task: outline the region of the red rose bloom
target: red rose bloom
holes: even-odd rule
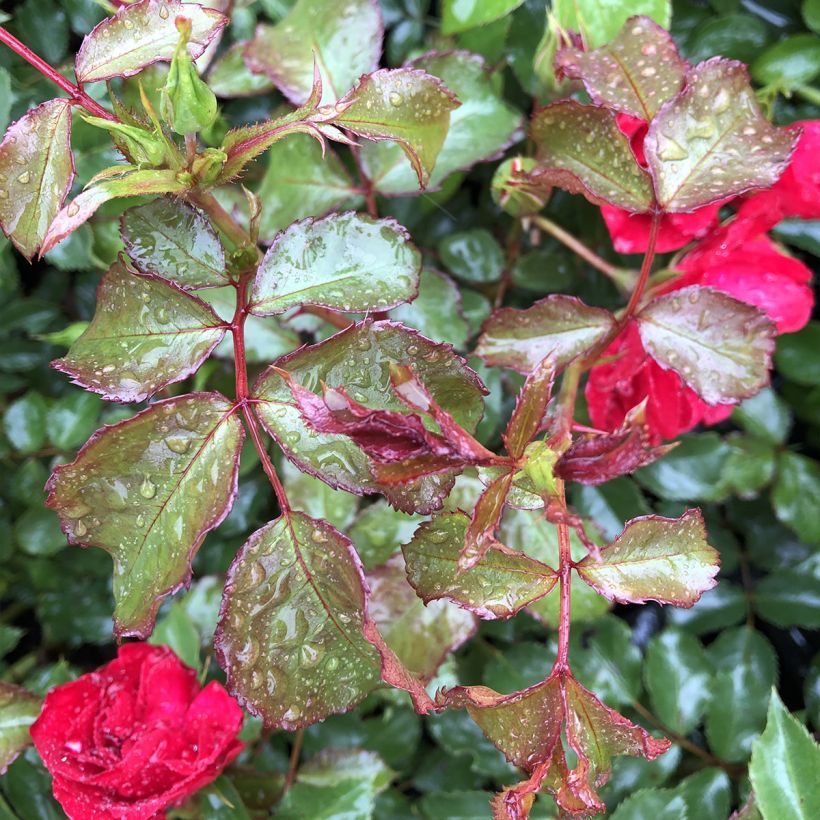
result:
[[[239,753],[243,744],[236,739],[244,717],[241,709],[218,682],[200,688],[194,670],[184,665],[168,647],[136,643],[120,646],[118,658],[98,670],[48,692],[41,714],[30,730],[35,745],[52,776],[54,794],[71,820],[162,820],[168,806],[179,803],[216,778]]]

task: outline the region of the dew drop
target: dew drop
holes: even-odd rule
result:
[[[402,103],[402,95],[394,91],[389,93],[389,100],[391,104],[395,107],[399,107]]]
[[[150,500],[156,495],[156,486],[146,475],[140,487],[140,493],[143,498]]]
[[[24,172],[20,174],[17,178],[18,182],[24,185],[30,183],[30,175],[28,171],[24,171]]]
[[[169,11],[167,7],[166,6],[162,6],[159,11],[159,14],[160,18],[164,19],[168,19],[169,15]]]
[[[76,536],[81,538],[87,534],[88,530],[86,525],[82,520],[78,520],[76,524],[74,529],[74,533]]]
[[[75,202],[71,202],[67,209],[67,213],[68,217],[72,218],[76,216],[79,211],[79,205]]]
[[[328,536],[324,531],[319,528],[315,528],[312,533],[312,538],[314,542],[321,543],[326,543],[328,540]]]
[[[0,189],[0,199],[8,199],[8,192],[4,189]]]
[[[687,150],[672,138],[664,137],[663,142],[659,149],[658,154],[659,158],[664,161],[679,161],[688,158],[689,154]]]

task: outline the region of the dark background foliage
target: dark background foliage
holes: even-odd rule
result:
[[[607,612],[602,598],[577,596],[573,614],[573,665],[580,679],[612,706],[652,727],[670,730],[676,745],[656,762],[618,758],[604,796],[617,820],[650,816],[700,818],[723,820],[749,790],[746,769],[752,741],[763,728],[772,683],[792,712],[804,711],[813,731],[820,730],[820,411],[820,321],[779,339],[772,387],[746,403],[717,429],[690,433],[670,456],[634,476],[577,492],[572,502],[612,537],[625,519],[649,512],[678,516],[688,505],[701,504],[723,565],[719,585],[691,610],[621,605]],[[41,693],[112,658],[110,560],[103,551],[68,548],[54,512],[43,507],[43,485],[53,465],[68,459],[97,427],[132,414],[133,408],[105,404],[47,367],[93,314],[96,284],[118,249],[117,216],[127,205],[119,202],[31,267],[0,239],[0,598],[0,678]],[[368,775],[341,790],[337,809],[355,817],[487,818],[489,795],[516,776],[463,711],[421,719],[398,693],[379,691],[351,714],[334,717],[304,732],[304,757],[329,747],[360,747],[375,752],[395,774],[389,787]],[[466,351],[498,288],[505,242],[512,222],[493,205],[488,186],[497,162],[451,178],[441,193],[380,202],[380,213],[396,215],[436,266],[452,275],[460,292],[445,284],[412,309],[411,324]],[[695,61],[719,54],[749,62],[763,99],[778,124],[820,116],[814,84],[820,70],[820,3],[792,0],[674,0],[672,31],[685,56]],[[484,54],[508,100],[524,113],[531,109],[531,59],[544,29],[544,0],[529,0],[499,22],[447,39],[438,32],[438,9],[427,0],[383,0],[388,65],[433,47],[462,47]],[[184,660],[216,675],[210,648],[221,577],[245,537],[275,515],[275,503],[253,452],[243,455],[239,500],[224,525],[208,538],[196,559],[193,588],[163,607],[154,641],[170,643]],[[483,623],[477,638],[442,667],[441,683],[461,679],[512,692],[542,679],[555,657],[553,635],[540,622],[523,615],[511,621]],[[275,801],[294,739],[281,732],[268,737],[249,719],[244,734],[251,744],[238,769],[207,793],[194,811],[207,818],[244,817]],[[573,293],[596,305],[619,304],[612,284],[550,238],[525,242],[515,267],[507,303],[524,307],[548,292]],[[105,11],[91,0],[29,0],[5,4],[17,36],[54,64],[61,65]],[[351,499],[285,470],[291,498],[348,528],[362,553],[374,563],[387,557],[406,537],[407,523],[378,503],[362,514]],[[0,809],[27,820],[62,816],[35,755],[28,753],[0,781]],[[0,129],[52,94],[47,82],[7,50],[0,50]],[[558,192],[548,206],[548,215],[619,266],[633,267],[636,260],[615,255],[596,207]],[[78,186],[116,159],[106,134],[75,122]],[[510,375],[479,368],[491,389],[480,437],[494,447],[511,409]],[[774,235],[815,270],[820,252],[820,222],[782,222]],[[238,3],[228,37],[248,38],[257,19],[278,20],[292,4],[287,0]],[[224,118],[233,125],[262,118],[281,101],[269,94],[225,103]],[[231,386],[229,362],[212,360],[194,377],[195,388]],[[294,345],[295,337],[259,336],[260,361],[269,361]],[[291,797],[288,817],[322,817],[308,790]],[[276,182],[262,164],[248,180],[261,193]],[[533,816],[550,816],[547,802],[538,805]]]

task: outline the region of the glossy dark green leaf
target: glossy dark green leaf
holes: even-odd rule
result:
[[[488,66],[478,55],[459,50],[425,55],[409,63],[412,68],[421,70],[440,79],[461,104],[450,113],[449,125],[429,179],[428,188],[438,189],[454,171],[470,169],[476,163],[493,159],[512,141],[521,124],[521,114],[503,99],[491,82]],[[362,155],[363,167],[379,192],[388,195],[418,194],[418,185],[413,170],[397,145],[388,143],[377,143],[363,146]]]
[[[732,800],[732,784],[726,772],[715,767],[707,767],[683,779],[675,788],[675,792],[685,800],[688,818],[694,818],[701,817],[705,820],[722,820],[730,814]]]
[[[158,619],[156,626],[149,640],[151,644],[169,646],[180,659],[187,665],[195,669],[200,667],[200,636],[196,627],[179,601],[174,601],[164,616]]]
[[[673,370],[709,404],[735,403],[756,393],[767,383],[774,346],[774,326],[763,312],[754,307],[713,289],[691,286],[655,299],[638,313],[638,327],[642,342],[647,351],[662,368]]]
[[[576,509],[582,514],[591,518],[595,525],[599,527],[607,539],[613,540],[621,533],[624,521],[650,513],[650,508],[637,484],[629,478],[622,477],[598,486],[577,485],[572,501]]]
[[[401,545],[410,541],[416,528],[424,520],[419,516],[405,514],[394,509],[382,498],[362,510],[347,532],[362,560],[365,569],[369,570],[383,563],[400,549]]]
[[[90,325],[71,347],[65,357],[52,363],[55,368],[71,376],[74,383],[101,394],[105,399],[128,402],[142,401],[167,385],[182,380],[195,372],[225,335],[225,325],[206,304],[172,284],[156,277],[138,276],[130,272],[122,262],[117,262],[109,270],[99,286],[96,313]]]
[[[57,466],[48,483],[48,505],[58,512],[70,543],[98,546],[110,553],[114,561],[115,629],[118,635],[150,635],[160,600],[186,584],[191,578],[190,563],[205,535],[225,518],[236,493],[238,459],[244,433],[232,403],[218,394],[204,392],[161,401],[132,418],[96,432],[71,464]]]
[[[277,233],[298,220],[308,217],[319,217],[332,210],[337,210],[353,200],[355,186],[345,166],[330,148],[326,148],[323,155],[322,146],[312,137],[306,134],[293,134],[275,143],[269,148],[267,169],[256,192],[264,204],[260,225],[260,237],[264,240],[273,240]]]
[[[47,411],[47,404],[42,395],[34,391],[30,391],[9,404],[4,413],[3,424],[6,437],[14,449],[22,453],[32,453],[37,451],[44,445],[46,437]]]
[[[820,385],[820,363],[814,353],[820,344],[820,321],[811,321],[803,329],[796,333],[786,334],[778,339],[775,361],[778,371],[797,384],[807,386]]]
[[[31,743],[29,728],[39,714],[41,706],[40,699],[23,688],[7,683],[0,683],[0,775],[5,774],[9,766],[24,748]]]
[[[390,386],[389,364],[412,364],[421,380],[440,404],[468,431],[474,430],[481,415],[483,387],[474,372],[445,345],[438,345],[396,323],[368,320],[336,334],[322,343],[303,348],[278,360],[277,364],[308,389],[318,391],[322,381],[331,386],[344,386],[354,400],[374,409],[407,410],[394,398]],[[395,507],[406,512],[428,512],[441,507],[441,499],[452,486],[452,474],[437,474],[394,487],[380,487],[372,477],[366,454],[346,436],[314,432],[304,421],[284,380],[273,370],[261,374],[253,393],[260,401],[257,407],[263,423],[289,457],[301,468],[334,486],[358,494],[382,492]]]
[[[454,34],[479,26],[483,26],[506,15],[522,4],[523,0],[444,0],[442,12],[442,34]]]
[[[762,85],[775,85],[784,90],[789,90],[798,85],[812,83],[820,73],[820,36],[804,33],[792,36],[779,41],[760,54],[750,67],[752,77]]]
[[[712,698],[713,667],[700,642],[693,636],[675,628],[667,628],[652,639],[647,646],[644,668],[644,680],[650,696],[652,711],[666,725],[678,733],[686,734],[699,724]]]
[[[667,611],[667,622],[699,636],[740,623],[746,614],[747,608],[747,600],[741,588],[722,579],[714,589],[707,591],[691,609],[674,608]]]
[[[816,774],[820,766],[820,748],[807,731],[786,709],[776,691],[772,689],[765,732],[754,743],[749,772],[757,804],[764,817],[782,820],[808,820],[820,814],[820,786]]]
[[[353,707],[374,687],[379,677],[379,660],[375,649],[362,637],[365,614],[365,583],[361,564],[349,540],[328,524],[297,512],[277,519],[253,534],[237,555],[228,574],[215,644],[221,666],[227,671],[230,690],[251,714],[262,717],[268,726],[281,727],[291,731]]]
[[[554,12],[562,28],[580,32],[589,46],[595,49],[613,39],[621,29],[627,19],[635,15],[646,15],[664,28],[669,28],[672,12],[670,0],[614,0],[601,5],[600,0],[560,0],[555,5]]]
[[[293,508],[313,518],[325,520],[339,530],[346,531],[353,520],[359,505],[359,500],[356,496],[330,487],[325,483],[298,469],[287,460],[277,469],[283,480],[289,501]]]
[[[686,68],[669,33],[645,16],[629,19],[616,37],[600,48],[587,52],[570,46],[560,50],[556,58],[556,70],[559,75],[582,80],[593,101],[649,121],[653,118],[663,104],[677,94],[684,82]]]
[[[258,267],[251,294],[250,310],[257,315],[269,315],[281,313],[295,306],[314,305],[345,312],[359,312],[387,310],[412,299],[418,291],[421,255],[412,244],[407,231],[392,219],[377,220],[363,214],[349,212],[295,223],[277,236]]]
[[[484,325],[475,351],[488,365],[509,367],[523,373],[529,373],[548,355],[555,359],[555,367],[562,367],[591,348],[613,328],[616,319],[608,310],[588,306],[573,296],[553,295],[537,301],[527,309],[503,308],[496,311]]]
[[[442,262],[453,275],[467,282],[485,283],[498,281],[501,277],[505,263],[503,250],[491,233],[485,229],[473,229],[452,233],[443,238],[437,248]]]
[[[218,287],[230,283],[225,266],[225,253],[220,241],[204,214],[181,200],[161,197],[145,205],[130,209],[123,214],[121,232],[126,251],[139,272],[158,275],[188,290],[207,287]]]
[[[246,63],[254,73],[265,74],[292,103],[302,104],[309,98],[313,85],[315,60],[321,74],[323,91],[322,103],[333,102],[346,94],[361,76],[376,70],[381,50],[382,22],[378,4],[372,0],[352,0],[343,4],[330,0],[299,0],[287,16],[275,26],[261,25],[244,51]]]
[[[611,600],[623,603],[643,603],[650,600],[687,607],[695,604],[703,593],[716,585],[714,578],[719,569],[719,553],[706,542],[706,531],[702,516],[698,510],[689,510],[679,520],[649,516],[627,522],[623,532],[612,544],[601,550],[601,561],[596,561],[591,555],[576,566],[581,578],[600,593]]]
[[[64,548],[67,542],[61,530],[58,518],[51,510],[44,509],[39,504],[28,509],[15,521],[14,530],[15,539],[22,551],[29,555],[36,556],[50,556]]]
[[[117,14],[104,20],[84,39],[75,61],[75,73],[81,84],[121,76],[130,76],[157,61],[170,61],[179,40],[175,20],[179,15],[191,20],[191,34],[188,49],[193,58],[198,57],[229,20],[218,11],[192,3],[181,3],[174,0],[142,0],[132,5],[122,6]]]
[[[384,69],[362,77],[358,84],[340,104],[342,112],[333,122],[370,141],[394,140],[400,149],[394,161],[401,163],[403,153],[409,160],[420,187],[427,187],[449,129],[451,112],[461,105],[451,90],[438,78],[419,68],[404,68],[392,70]],[[369,177],[379,186],[380,177],[363,157],[364,168]]]
[[[0,147],[0,227],[25,257],[30,260],[40,248],[71,187],[74,176],[74,164],[70,147],[71,107],[67,99],[54,99],[33,108],[7,129]]]
[[[423,601],[408,583],[404,560],[401,555],[395,555],[384,564],[367,574],[367,583],[370,588],[369,613],[381,631],[387,644],[410,672],[426,681],[432,678],[445,658],[472,636],[476,628],[475,616],[445,600]]]
[[[612,820],[644,820],[651,817],[655,820],[687,820],[688,816],[686,803],[683,797],[675,794],[669,789],[647,789],[636,792],[623,801],[611,815]]]
[[[764,728],[770,691],[777,678],[777,658],[769,641],[762,634],[747,626],[725,631],[707,649],[716,673],[713,683],[714,696],[707,710],[705,723],[710,749],[721,759],[732,761],[745,761],[751,753],[752,743]]]
[[[770,484],[775,474],[776,452],[773,446],[768,442],[748,436],[734,435],[725,439],[731,449],[724,466],[718,492],[719,496],[732,494],[740,498],[749,499],[756,497],[760,491]]]
[[[82,444],[96,428],[99,415],[102,405],[100,399],[92,394],[78,390],[72,390],[59,398],[49,407],[46,422],[49,441],[57,448],[70,451]]]
[[[632,212],[644,213],[651,209],[654,199],[650,177],[638,164],[631,150],[628,139],[618,127],[614,111],[595,106],[583,105],[573,100],[563,100],[536,111],[530,125],[530,135],[536,146],[538,164],[530,176],[544,186],[554,185],[576,194],[582,194],[596,205],[607,203]]]
[[[235,43],[210,66],[207,77],[208,85],[217,97],[228,98],[251,96],[266,93],[274,89],[274,85],[267,75],[252,73],[245,63],[244,58],[245,43]]]
[[[732,13],[718,17],[707,17],[704,22],[696,27],[687,43],[686,54],[695,63],[717,55],[749,63],[760,54],[772,37],[771,30],[761,18],[752,14]]]
[[[803,0],[801,9],[803,18],[807,26],[816,33],[820,33],[820,2],[817,0]]]
[[[774,445],[784,444],[788,437],[792,421],[791,412],[787,403],[771,388],[765,388],[757,394],[745,400],[733,411],[732,420],[749,433],[760,438],[764,439]]]
[[[820,520],[816,514],[820,503],[820,464],[812,459],[796,453],[782,452],[778,460],[777,475],[772,494],[772,500],[775,512],[779,520],[793,529],[804,542],[811,544],[820,544]]]
[[[807,674],[804,685],[804,696],[808,717],[815,729],[820,725],[820,655],[815,655]]]
[[[407,579],[425,603],[444,598],[488,619],[509,617],[531,602],[548,594],[557,584],[557,575],[552,568],[521,553],[492,549],[469,570],[458,573],[458,558],[463,549],[470,517],[461,511],[441,514],[418,528],[411,541],[402,547],[407,565]]]
[[[644,143],[644,148],[659,204],[665,211],[684,212],[757,188],[768,188],[778,179],[787,166],[796,142],[796,132],[772,126],[762,115],[744,65],[737,62],[715,58],[700,64],[689,72],[685,89],[657,115],[651,124]]]
[[[820,628],[820,578],[812,568],[785,569],[774,572],[755,585],[754,594],[754,610],[765,620],[780,626],[800,626],[812,629]]]

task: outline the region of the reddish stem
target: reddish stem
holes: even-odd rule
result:
[[[69,95],[72,104],[78,104],[95,116],[112,121],[118,121],[117,117],[101,106],[83,91],[79,86],[72,83],[4,28],[0,25],[0,41],[6,45]]]
[[[567,523],[558,522],[557,527],[559,546],[559,570],[560,598],[558,648],[556,659],[553,669],[553,674],[558,673],[568,672],[570,667],[568,659],[570,628],[571,580],[572,562],[570,545],[569,528]],[[559,498],[565,508],[565,503],[563,482],[558,482]]]
[[[623,315],[619,323],[619,330],[624,328],[635,312],[645,289],[653,265],[662,212],[656,208],[652,214],[652,218],[647,248],[643,260],[638,279]]]

